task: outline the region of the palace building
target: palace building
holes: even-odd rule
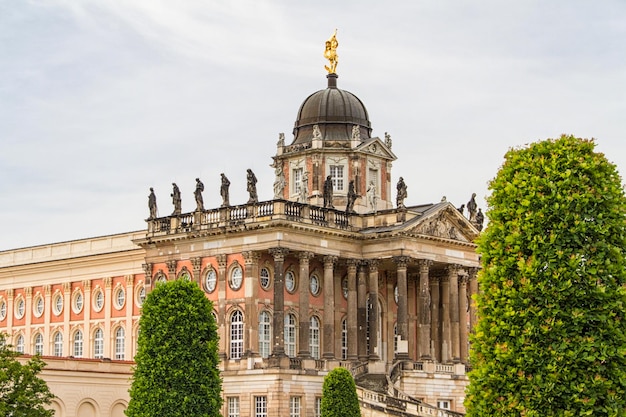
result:
[[[373,136],[368,112],[357,96],[339,88],[337,74],[329,72],[326,88],[309,95],[299,108],[290,144],[281,133],[272,159],[275,172],[274,199],[258,202],[255,179],[249,181],[250,200],[244,205],[230,205],[226,194],[222,207],[205,209],[200,202],[196,211],[148,218],[146,230],[0,252],[0,332],[7,333],[9,342],[26,356],[40,354],[48,364],[42,375],[57,398],[52,402],[57,416],[122,416],[129,400],[128,394],[143,299],[160,282],[179,279],[196,281],[213,303],[219,334],[225,417],[319,417],[322,382],[329,370],[339,366],[349,369],[355,377],[363,415],[455,415],[462,414],[469,346],[468,335],[476,317],[470,297],[477,292],[478,257],[474,241],[481,227],[472,208],[472,222],[449,202],[414,205],[405,202],[406,187],[392,175],[393,152],[391,138]]]

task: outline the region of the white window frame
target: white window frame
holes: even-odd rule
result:
[[[291,396],[289,405],[290,411],[290,417],[300,417],[301,407],[301,397],[297,396]]]
[[[260,279],[260,283],[261,287],[265,290],[269,289],[271,284],[271,273],[270,269],[266,267],[262,267],[259,272]]]
[[[104,332],[101,328],[97,328],[94,333],[94,343],[93,347],[94,351],[94,358],[98,359],[102,359],[104,356]]]
[[[82,358],[83,356],[83,334],[81,330],[79,329],[74,332],[73,339],[73,356],[76,358]]]
[[[53,340],[53,344],[54,348],[53,350],[54,356],[58,357],[62,357],[63,355],[63,335],[61,331],[57,331],[54,333]]]
[[[230,321],[230,344],[229,342],[230,350],[230,359],[234,359],[236,360],[241,359],[243,354],[244,336],[244,319],[243,314],[240,310],[236,310],[231,314]]]
[[[44,348],[43,335],[39,332],[35,335],[34,342],[34,354],[37,355],[43,355],[43,346]]]
[[[452,404],[452,400],[450,399],[438,399],[437,402],[437,407],[444,410],[451,410]]]
[[[292,271],[290,270],[286,272],[284,281],[285,283],[285,289],[291,294],[295,293],[295,292],[297,288],[297,279],[296,274]]]
[[[115,332],[115,360],[125,360],[125,329],[120,325]]]
[[[259,328],[258,332],[259,338],[259,353],[262,358],[268,358],[271,353],[271,347],[272,333],[271,329],[272,323],[272,318],[268,311],[262,311],[259,315]]]
[[[211,293],[216,290],[217,282],[217,273],[214,268],[209,268],[205,273],[204,278],[204,282],[205,290],[207,293]]]
[[[240,398],[238,397],[231,396],[227,397],[227,417],[240,417]]]
[[[78,314],[82,311],[84,304],[84,298],[82,293],[80,290],[76,290],[72,298],[72,309],[74,313]]]
[[[310,289],[311,294],[314,296],[318,296],[320,293],[321,285],[321,281],[318,275],[316,274],[312,274],[309,281]]]
[[[254,399],[255,402],[254,407],[254,417],[267,417],[268,415],[268,405],[267,396],[262,395],[264,396],[255,396]]]
[[[309,335],[309,348],[310,354],[313,359],[320,359],[320,319],[316,316],[311,316],[310,320]]]
[[[15,347],[15,351],[21,354],[24,354],[25,352],[25,339],[23,335],[22,334],[18,334],[18,335],[15,340],[16,340]]]
[[[58,292],[54,295],[53,300],[53,312],[55,316],[59,316],[63,311],[64,305],[63,297],[61,293]]]
[[[333,186],[333,192],[345,193],[345,182],[346,175],[345,177],[346,165],[344,164],[329,164],[329,171],[328,175],[330,175]]]
[[[232,290],[236,291],[240,290],[243,286],[243,268],[237,263],[232,266],[229,275],[229,284]]]
[[[33,312],[36,317],[41,317],[44,311],[45,305],[43,297],[41,295],[37,295],[35,298],[33,305]]]
[[[296,357],[296,347],[297,321],[295,315],[292,313],[286,313],[284,320],[284,346],[285,354],[290,357]]]
[[[94,311],[99,312],[101,311],[104,306],[105,298],[104,292],[99,288],[98,288],[94,291],[93,298],[93,305]]]
[[[7,303],[4,299],[0,299],[0,321],[2,321],[6,318],[7,314]]]
[[[114,305],[115,309],[120,310],[125,306],[126,302],[126,294],[125,290],[123,286],[120,285],[116,287],[114,294]]]
[[[24,305],[26,304],[24,299],[20,296],[17,300],[16,302],[15,309],[15,315],[17,319],[21,319],[24,317],[25,313],[26,306]]]
[[[348,344],[347,319],[345,317],[342,319],[341,326],[341,356],[342,360],[346,360],[347,358]]]
[[[294,167],[291,172],[292,174],[292,187],[291,194],[294,195],[299,195],[301,191],[302,187],[302,184],[304,169],[303,167]]]

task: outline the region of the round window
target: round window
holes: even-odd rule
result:
[[[54,298],[53,301],[53,309],[54,314],[58,316],[63,310],[63,299],[62,295],[57,293]]]
[[[146,298],[146,291],[144,286],[142,285],[141,285],[138,290],[137,293],[137,303],[140,308],[143,304]]]
[[[125,293],[124,289],[120,285],[115,292],[115,306],[117,309],[121,309],[124,305],[125,301]]]
[[[289,293],[294,292],[294,291],[296,287],[296,279],[294,274],[292,271],[288,271],[285,277],[285,287]]]
[[[6,317],[7,309],[7,305],[5,300],[0,300],[0,321],[4,320]]]
[[[346,300],[348,296],[348,283],[347,276],[345,279],[344,277],[341,283],[343,296]]]
[[[94,295],[94,299],[93,302],[95,311],[100,311],[102,308],[104,304],[104,294],[101,289],[97,289]]]
[[[79,291],[75,293],[73,303],[73,310],[77,313],[81,312],[83,307],[83,297],[82,293]]]
[[[180,273],[179,278],[185,281],[191,281],[191,276],[188,270],[185,269]]]
[[[397,284],[394,288],[394,299],[396,304],[398,304],[398,288]]]
[[[243,279],[243,272],[241,266],[237,266],[232,269],[231,274],[230,285],[233,290],[237,290],[241,287]]]
[[[34,308],[34,313],[36,317],[40,317],[43,313],[44,309],[44,302],[43,297],[39,296],[35,299]]]
[[[217,281],[216,273],[214,269],[209,269],[207,273],[206,272],[205,283],[205,288],[207,292],[212,292],[215,290]]]
[[[319,294],[320,288],[320,283],[319,279],[317,275],[312,275],[310,278],[310,290],[312,295],[316,296]]]
[[[24,299],[20,298],[19,298],[16,305],[16,316],[19,320],[20,319],[24,316],[25,310],[25,303]]]
[[[265,267],[261,269],[260,274],[260,283],[262,288],[264,289],[268,289],[270,285],[270,274],[269,269]]]

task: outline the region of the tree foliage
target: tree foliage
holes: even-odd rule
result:
[[[20,354],[12,350],[5,343],[4,336],[0,334],[0,416],[25,417],[51,417],[55,412],[44,407],[49,406],[54,396],[50,391],[45,381],[37,376],[43,369],[45,364],[37,355],[23,364],[16,359]]]
[[[505,157],[505,162],[490,186],[488,226],[477,242],[483,267],[479,275],[480,293],[477,297],[478,321],[472,340],[470,384],[466,395],[467,416],[626,416],[626,300],[624,286],[626,282],[626,202],[620,178],[615,166],[601,154],[594,151],[595,142],[564,135],[560,138],[538,142],[521,149],[510,150]]]
[[[212,304],[196,284],[182,279],[158,285],[148,296],[143,306],[138,341],[138,352],[135,358],[136,364],[130,394],[131,399],[126,414],[131,417],[169,416],[174,417],[219,417],[222,403],[221,394],[221,380],[218,367],[218,337],[216,324],[212,312]]]
[[[356,417],[360,416],[360,408],[354,380],[349,371],[344,368],[335,368],[326,375],[323,383],[321,407],[321,417]]]

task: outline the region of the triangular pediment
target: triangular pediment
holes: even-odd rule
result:
[[[449,202],[443,202],[434,205],[420,216],[415,224],[406,230],[407,233],[419,235],[423,235],[466,242],[473,242],[480,232],[469,222],[469,220],[462,214]]]
[[[355,151],[372,155],[374,155],[390,160],[396,160],[397,158],[384,142],[377,137],[369,138],[355,148]]]

